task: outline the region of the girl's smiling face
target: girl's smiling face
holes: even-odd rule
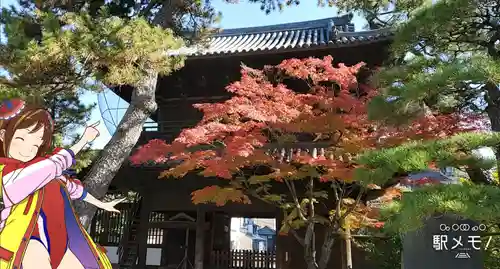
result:
[[[8,157],[24,162],[28,162],[32,160],[37,156],[38,152],[44,141],[44,131],[45,129],[43,125],[34,124],[26,128],[21,128],[16,130],[13,135],[10,145],[8,148]]]
[[[53,126],[53,121],[50,115],[45,109],[28,105],[15,116],[6,120],[0,120],[0,157],[9,158],[24,162],[28,162],[38,157],[43,156],[49,151],[52,144]]]

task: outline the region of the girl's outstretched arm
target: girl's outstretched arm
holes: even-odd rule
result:
[[[127,199],[126,198],[114,200],[109,202],[103,202],[92,196],[91,194],[87,193],[87,194],[83,200],[84,201],[89,203],[97,207],[107,211],[112,212],[120,213],[121,212],[114,207],[119,203],[120,203]]]
[[[70,150],[58,148],[52,154],[38,160],[28,165],[4,164],[2,172],[2,181],[3,195],[5,196],[6,206],[19,203],[31,194],[44,186],[55,178],[61,176],[62,172],[73,165],[75,161],[74,157],[74,153]]]
[[[75,155],[79,153],[88,143],[86,140],[82,139],[81,139],[70,148]]]
[[[99,121],[97,122],[92,124],[86,127],[86,128],[82,136],[78,142],[71,147],[71,150],[75,153],[73,154],[78,154],[85,146],[96,139],[99,135],[99,131],[97,130],[97,126],[98,126],[100,122]]]
[[[82,200],[95,206],[102,209],[113,212],[121,212],[113,207],[124,200],[126,199],[117,200],[109,202],[103,202],[99,200],[86,191],[84,187],[81,182],[77,179],[67,178],[69,177],[64,177],[60,179],[66,182],[66,187],[70,196],[71,200],[78,200],[76,199]]]
[[[80,180],[72,178],[68,176],[62,176],[58,178],[62,181],[65,182],[65,185],[70,197],[70,199],[75,200],[83,200],[88,194],[88,193],[85,189]],[[67,174],[65,170],[62,174]]]

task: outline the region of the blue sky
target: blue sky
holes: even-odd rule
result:
[[[212,2],[216,9],[222,12],[223,16],[221,21],[219,27],[224,28],[231,28],[250,27],[302,21],[312,20],[336,16],[338,14],[336,8],[324,7],[318,7],[315,1],[310,0],[301,2],[300,6],[290,7],[281,12],[275,12],[268,15],[261,11],[259,4],[242,3],[238,4],[229,4],[225,3],[221,0],[216,0]],[[111,137],[101,119],[101,114],[99,109],[96,105],[96,109],[92,113],[90,122],[101,120],[99,128],[101,135],[94,142],[93,147],[97,149],[104,147]],[[90,92],[86,92],[82,97],[82,102],[88,104],[97,103],[98,94]],[[356,15],[353,20],[357,30],[361,30],[366,22]],[[16,3],[16,0],[0,0],[0,6],[4,7]],[[83,128],[77,131],[81,132]]]

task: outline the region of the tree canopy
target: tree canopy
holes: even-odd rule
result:
[[[114,134],[111,140],[99,154],[100,158],[90,158],[79,156],[80,164],[88,164],[91,159],[95,160],[84,181],[85,186],[95,197],[103,198],[115,174],[139,138],[143,123],[156,109],[154,94],[158,75],[166,75],[183,66],[183,57],[174,57],[167,55],[167,51],[180,48],[184,43],[183,38],[177,35],[173,29],[165,28],[162,23],[173,16],[168,5],[162,5],[161,10],[155,9],[151,16],[158,14],[159,21],[152,22],[150,17],[128,16],[115,10],[112,3],[122,6],[126,3],[113,1],[101,6],[91,6],[90,2],[56,1],[20,1],[20,7],[2,8],[1,21],[7,39],[0,46],[0,66],[5,70],[0,77],[0,97],[5,98],[20,96],[29,101],[42,103],[52,112],[57,123],[68,124],[67,115],[79,115],[74,123],[82,124],[85,118],[75,111],[83,109],[76,100],[83,89],[98,91],[106,87],[132,86],[132,99],[129,107],[118,127],[121,131]],[[78,207],[80,216],[84,225],[88,226],[95,210],[94,207]],[[71,126],[59,125],[61,134],[66,132]]]
[[[276,66],[268,66],[261,70],[243,66],[241,79],[227,86],[227,91],[233,94],[232,98],[224,102],[193,105],[204,113],[203,119],[194,127],[186,129],[170,144],[160,140],[153,140],[138,149],[129,159],[134,163],[164,163],[171,166],[158,177],[183,177],[193,172],[203,176],[221,178],[220,185],[208,186],[192,193],[193,203],[214,203],[221,206],[228,202],[251,203],[252,199],[259,199],[282,209],[284,216],[281,233],[292,233],[304,247],[309,268],[325,268],[328,262],[333,234],[363,227],[379,227],[383,224],[377,221],[378,209],[368,206],[373,199],[382,204],[400,196],[400,192],[394,186],[409,173],[426,169],[440,162],[458,158],[457,151],[450,146],[453,140],[439,143],[432,139],[445,138],[457,133],[474,129],[472,118],[464,118],[455,113],[441,114],[422,114],[408,126],[394,127],[368,119],[367,104],[379,92],[363,83],[370,74],[362,62],[353,66],[333,65],[331,56],[320,59],[289,59]],[[325,249],[317,266],[312,234],[316,225],[327,227],[329,231],[324,239]],[[302,238],[296,231],[306,227],[306,234]],[[440,154],[446,151],[450,152],[445,156]]]
[[[369,106],[369,115],[371,119],[383,121],[390,125],[403,126],[423,113],[456,113],[468,117],[483,118],[483,130],[500,131],[500,94],[498,75],[499,58],[498,43],[500,35],[498,24],[500,5],[495,1],[477,1],[467,0],[445,1],[351,1],[335,1],[344,10],[361,11],[381,27],[392,27],[395,34],[391,50],[391,57],[372,79],[372,85],[380,90],[380,94],[372,100]],[[423,189],[407,196],[393,207],[391,212],[399,212],[393,226],[401,225],[396,230],[403,231],[416,228],[425,215],[434,212],[454,212],[474,219],[486,221],[484,216],[497,216],[493,202],[497,195],[498,181],[488,170],[493,167],[497,170],[500,156],[496,132],[493,136],[482,134],[468,134],[445,142],[461,141],[454,145],[447,145],[454,149],[461,152],[457,157],[443,151],[435,156],[435,148],[418,151],[421,156],[440,158],[441,165],[453,167],[472,183],[459,186],[435,186]],[[491,147],[496,155],[496,160],[479,160],[474,148]],[[393,157],[400,152],[413,151],[423,145],[414,144],[394,149]],[[371,28],[378,27],[372,23]],[[480,203],[482,207],[476,207]]]

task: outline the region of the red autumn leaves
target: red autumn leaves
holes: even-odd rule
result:
[[[360,83],[357,78],[358,73],[364,66],[363,62],[353,66],[333,65],[331,56],[320,59],[313,58],[284,60],[281,64],[259,70],[243,67],[241,79],[227,86],[226,90],[234,95],[231,99],[218,103],[208,103],[195,105],[204,115],[202,120],[193,128],[184,129],[172,144],[159,140],[153,140],[138,149],[129,159],[134,165],[152,161],[158,163],[177,161],[175,165],[163,172],[160,177],[170,176],[181,177],[194,170],[200,171],[203,176],[214,176],[234,181],[241,175],[243,169],[264,165],[268,166],[271,170],[266,179],[280,181],[284,178],[294,180],[303,178],[306,174],[301,167],[316,167],[319,180],[325,182],[334,180],[353,181],[353,170],[357,167],[355,156],[367,150],[393,146],[412,140],[428,139],[450,135],[466,128],[457,115],[426,115],[416,120],[412,125],[401,128],[390,127],[368,120],[367,105],[373,97],[378,94],[377,90]],[[213,202],[222,206],[226,201],[249,202],[248,198],[241,189],[212,186],[193,192],[193,202]],[[294,151],[289,161],[285,162],[271,153],[268,146],[285,143],[322,142],[321,153],[316,156],[310,152]],[[307,91],[297,92],[288,81],[303,81],[302,85],[307,85]]]

